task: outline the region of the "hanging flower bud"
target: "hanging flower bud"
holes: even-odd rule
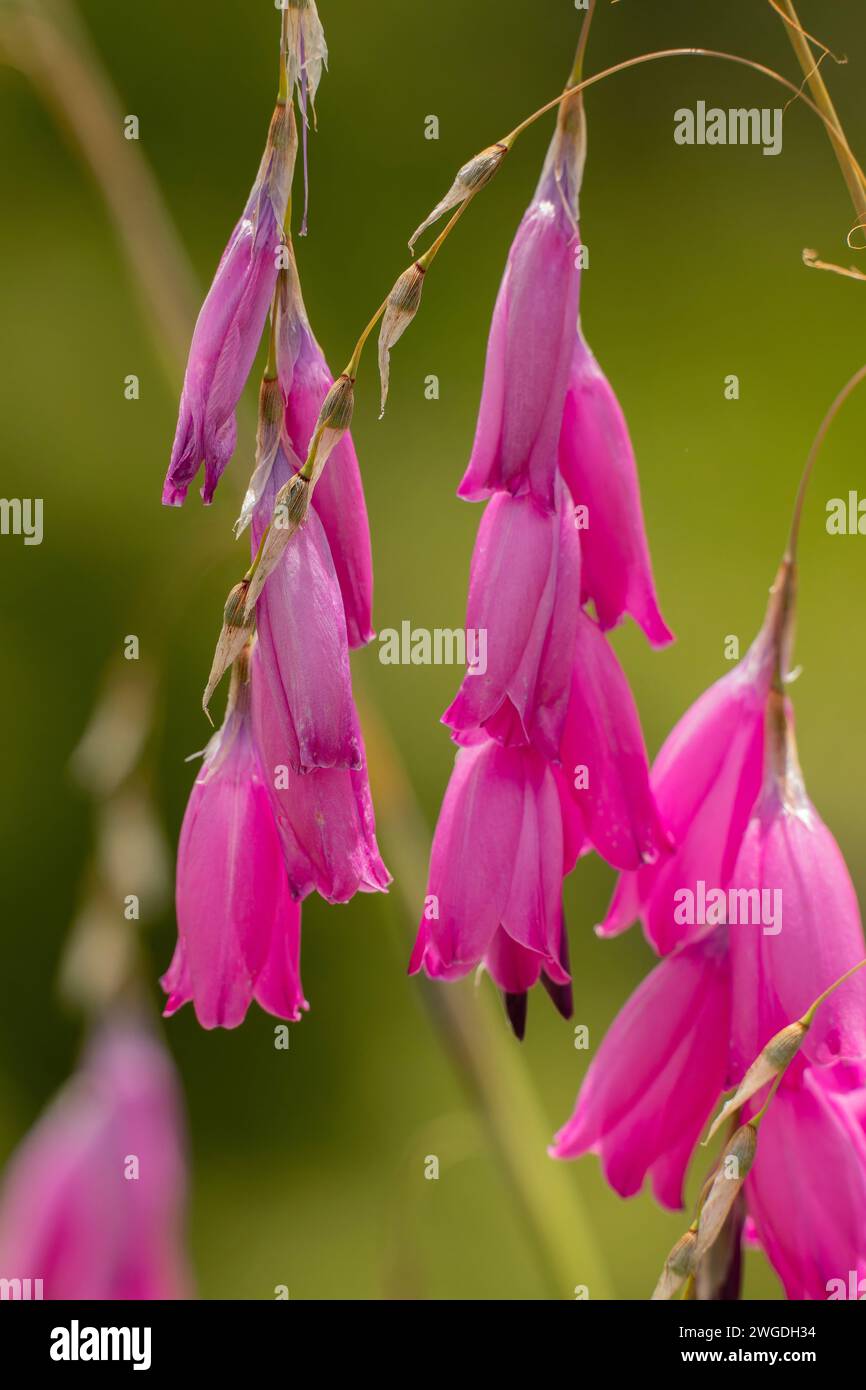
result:
[[[170,1017],[191,1000],[198,1020],[205,1029],[238,1027],[254,998],[267,1013],[295,1022],[308,1007],[300,980],[301,906],[290,892],[261,759],[251,730],[249,664],[246,655],[234,666],[224,722],[205,750],[203,766],[192,788],[183,821],[178,849],[176,899],[178,939],[171,963],[161,982],[167,996],[165,1016]]]
[[[694,1269],[694,1257],[697,1237],[696,1228],[692,1227],[677,1241],[667,1257],[661,1276],[651,1297],[651,1301],[665,1301],[671,1299]]]
[[[696,1261],[702,1259],[718,1237],[723,1227],[755,1159],[757,1147],[757,1128],[752,1121],[738,1128],[728,1145],[712,1183],[700,1214],[695,1252]]]
[[[205,468],[202,498],[210,504],[220,477],[235,450],[237,427],[235,411],[257,353],[273,295],[284,243],[283,229],[297,148],[297,133],[292,106],[277,102],[264,155],[249,199],[221,260],[195,326],[185,376],[176,434],[163,492],[163,503],[181,506],[203,460]]]
[[[212,696],[223,675],[240,654],[250,636],[254,619],[245,612],[249,583],[245,578],[231,590],[225,605],[223,625],[216,647],[209,677],[202,701],[203,710],[207,713]]]
[[[414,245],[422,234],[446,212],[458,206],[488,183],[497,171],[508,149],[506,144],[498,143],[485,149],[461,167],[449,191],[416,230],[409,241],[409,249],[414,253]]]
[[[567,708],[580,611],[580,541],[572,522],[573,509],[563,484],[557,490],[558,512],[546,517],[529,497],[498,493],[488,504],[480,524],[472,562],[466,621],[467,632],[475,633],[475,650],[457,696],[442,718],[458,737],[482,728],[491,737],[508,744],[532,743],[549,762],[557,762]]]
[[[778,1032],[769,1042],[751,1065],[734,1093],[727,1101],[711,1126],[704,1144],[708,1143],[728,1117],[785,1069],[800,1047],[808,1027],[801,1019]]]
[[[291,241],[286,242],[287,263],[278,279],[274,331],[275,367],[285,405],[282,438],[271,460],[264,453],[250,481],[236,531],[242,531],[269,491],[272,477],[284,483],[288,474],[301,471],[316,429],[321,404],[334,382],[306,314]],[[325,529],[343,595],[349,644],[353,647],[364,645],[372,639],[372,560],[367,512],[357,456],[349,430],[333,448],[327,472],[317,483],[313,503]]]
[[[340,588],[323,523],[312,506],[303,526],[298,529],[255,602],[257,665],[265,679],[285,748],[285,761],[300,774],[315,768],[360,767],[360,751],[352,693],[346,625]],[[251,546],[255,553],[275,514],[275,500],[282,486],[293,477],[291,464],[281,450],[251,526]]]
[[[571,976],[563,965],[561,892],[564,861],[562,826],[556,786],[548,763],[530,747],[506,747],[484,737],[458,753],[433,840],[424,910],[409,967],[410,975],[422,969],[430,979],[453,980],[472,972],[482,963],[505,995],[524,995],[545,971],[553,984],[568,986]],[[518,1035],[524,1021],[509,1010]],[[435,916],[428,910],[435,901]]]
[[[272,522],[264,538],[258,560],[247,591],[245,607],[245,618],[251,622],[257,601],[266,581],[279,563],[291,538],[305,521],[308,513],[312,488],[310,481],[297,472],[280,489],[276,496]]]
[[[308,454],[304,469],[312,486],[316,483],[330,455],[350,426],[354,409],[354,390],[355,378],[344,372],[334,382],[323,401],[310,442]]]
[[[259,650],[254,650],[251,665],[251,684],[253,732],[281,842],[285,868],[293,898],[301,900],[316,890],[328,903],[346,902],[358,892],[386,891],[391,879],[377,848],[374,816],[360,727],[355,730],[361,757],[360,768],[333,767],[315,768],[299,775],[290,765],[291,750],[285,739],[285,722],[270,690]]]
[[[420,305],[425,269],[420,263],[416,262],[398,278],[389,296],[379,335],[379,365],[381,384],[381,405],[380,420],[384,415],[389,383],[390,350],[412,321]]]

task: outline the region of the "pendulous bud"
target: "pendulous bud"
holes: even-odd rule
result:
[[[381,326],[378,345],[379,365],[381,385],[381,403],[380,420],[384,416],[389,384],[390,366],[390,350],[402,335],[415,316],[420,305],[425,273],[425,268],[416,262],[405,271],[398,279],[389,295]]]
[[[224,673],[237,659],[250,637],[255,617],[247,615],[246,608],[249,583],[245,578],[230,591],[224,610],[223,626],[217,643],[210,673],[202,701],[202,706],[208,717],[209,703]]]
[[[354,391],[355,379],[344,372],[334,382],[323,401],[311,440],[307,459],[303,468],[313,486],[318,479],[330,454],[350,427],[354,409]]]
[[[746,1123],[735,1132],[721,1160],[702,1207],[699,1220],[695,1253],[696,1262],[702,1259],[720,1234],[754,1161],[757,1147],[757,1129],[753,1123]]]
[[[251,622],[256,603],[265,583],[278,564],[290,540],[307,518],[313,486],[310,480],[297,473],[280,489],[276,496],[272,521],[264,538],[253,575],[250,580],[245,600],[245,617]]]
[[[485,149],[461,167],[449,191],[417,229],[409,240],[409,249],[414,253],[414,245],[422,234],[446,212],[458,206],[488,183],[498,169],[508,149],[507,145],[498,143]]]

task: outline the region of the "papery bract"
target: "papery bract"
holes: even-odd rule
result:
[[[102,1026],[90,1043],[80,1067],[9,1161],[0,1195],[0,1270],[4,1279],[42,1279],[42,1296],[49,1300],[174,1300],[192,1297],[193,1289],[183,1244],[186,1164],[180,1096],[169,1057],[145,1025],[119,1020]],[[134,1177],[129,1169],[131,1155],[138,1161]]]
[[[580,548],[565,487],[559,483],[557,513],[545,515],[528,496],[516,498],[501,493],[488,503],[480,526],[473,556],[467,610],[467,629],[484,637],[485,670],[476,662],[463,681],[457,696],[442,720],[459,734],[483,727],[489,735],[507,743],[530,742],[551,761],[557,759],[567,704],[580,606]]]
[[[636,1194],[649,1174],[657,1201],[669,1208],[681,1207],[683,1179],[693,1150],[726,1079],[730,1009],[730,976],[723,930],[676,952],[654,969],[622,1008],[594,1057],[579,1094],[572,1119],[559,1131],[550,1152],[553,1157],[571,1159],[591,1151],[598,1155],[608,1183],[623,1197]]]

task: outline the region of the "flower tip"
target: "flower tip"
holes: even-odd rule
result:
[[[510,1025],[516,1039],[521,1042],[524,1040],[526,1027],[528,998],[526,992],[513,993],[505,991],[503,995],[506,1014]]]

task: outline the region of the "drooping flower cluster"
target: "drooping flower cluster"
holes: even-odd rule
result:
[[[224,724],[209,745],[182,824],[177,867],[178,948],[163,981],[169,1014],[191,999],[203,1027],[234,1027],[242,1021],[252,999],[277,1017],[296,1020],[307,1006],[300,981],[300,901],[315,890],[330,902],[345,902],[358,891],[384,890],[390,879],[378,853],[362,738],[352,693],[349,650],[372,639],[372,573],[369,530],[359,467],[350,433],[351,381],[333,380],[305,313],[290,235],[284,224],[296,143],[291,93],[296,88],[304,121],[327,55],[315,5],[292,0],[284,10],[281,96],[274,125],[292,132],[291,150],[272,138],[242,224],[243,254],[238,253],[238,295],[229,294],[222,261],[193,338],[176,443],[166,485],[166,500],[180,502],[203,457],[206,463],[204,498],[208,502],[234,447],[234,411],[271,311],[270,350],[260,392],[256,462],[236,530],[250,526],[253,562],[246,576],[230,594],[204,702],[206,708],[224,671],[231,669],[231,687]]]
[[[11,1297],[88,1300],[175,1300],[194,1296],[183,1243],[186,1157],[178,1086],[168,1056],[147,1027],[132,1019],[105,1022],[95,1035],[78,1070],[10,1160],[0,1198],[0,1276],[14,1291]]]
[[[723,1088],[736,1087],[772,1040],[803,1016],[815,998],[865,956],[857,898],[839,848],[806,795],[794,744],[792,707],[784,692],[794,587],[793,565],[787,559],[779,573],[763,628],[744,660],[701,697],[674,729],[656,760],[650,781],[677,848],[665,861],[621,875],[602,933],[622,932],[637,916],[661,961],[624,1007],[590,1066],[571,1121],[558,1133],[552,1153],[564,1159],[595,1151],[613,1188],[624,1197],[637,1192],[648,1175],[662,1205],[680,1207],[688,1162]],[[745,1215],[791,1298],[826,1299],[834,1281],[866,1273],[866,979],[861,971],[824,1001],[762,1118],[729,1257],[736,1260]],[[747,1122],[767,1098],[765,1084],[738,1109]]]
[[[514,239],[492,320],[477,431],[459,496],[487,502],[472,559],[466,629],[486,634],[486,659],[470,665],[456,698],[443,717],[460,749],[443,804],[432,850],[427,898],[410,967],[434,978],[458,978],[483,963],[504,994],[512,1026],[522,1036],[528,989],[541,978],[566,1017],[571,1007],[567,947],[561,902],[562,881],[580,855],[594,848],[617,868],[634,870],[665,857],[671,848],[649,786],[647,757],[634,700],[605,633],[630,613],[657,646],[671,640],[656,600],[643,524],[634,456],[619,404],[583,339],[578,314],[582,255],[577,215],[586,136],[580,97],[565,100],[539,185]],[[473,190],[458,183],[464,200]]]

